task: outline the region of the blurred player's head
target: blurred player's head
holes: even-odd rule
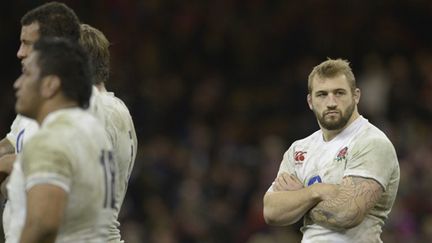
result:
[[[24,15],[21,20],[21,24],[22,26],[20,38],[21,44],[16,56],[20,59],[25,59],[33,49],[33,45],[40,37],[60,37],[69,39],[72,41],[78,41],[80,36],[80,31],[79,20],[74,11],[63,3],[54,2],[50,2],[31,10]]]
[[[79,44],[63,38],[40,38],[34,45],[34,49],[23,62],[22,75],[15,81],[14,86],[17,98],[15,108],[17,112],[23,115],[37,120],[48,106],[52,107],[55,106],[60,107],[65,106],[79,106],[87,109],[92,89],[90,69],[87,55]]]
[[[308,80],[308,93],[307,100],[310,108],[314,113],[320,126],[321,127],[328,130],[339,130],[345,127],[354,116],[352,115],[358,115],[357,107],[360,97],[360,91],[356,86],[355,78],[348,61],[340,59],[328,59],[314,68],[310,74]]]
[[[81,31],[80,44],[88,54],[90,63],[92,67],[92,75],[94,84],[100,84],[106,82],[109,78],[109,74],[110,56],[109,49],[110,43],[102,32],[95,28],[87,24],[81,24]]]

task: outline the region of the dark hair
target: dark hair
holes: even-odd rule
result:
[[[39,31],[40,37],[62,37],[67,38],[73,41],[78,41],[80,37],[80,22],[77,16],[73,10],[66,5],[62,3],[56,2],[49,2],[31,10],[24,15],[21,20],[21,25],[29,25],[35,22],[39,23]]]
[[[40,69],[40,79],[48,75],[55,75],[61,80],[61,89],[65,96],[74,101],[78,102],[79,106],[83,108],[88,108],[92,89],[90,69],[87,56],[85,52],[79,44],[64,38],[41,38],[34,44],[34,50],[37,54],[37,64]]]
[[[109,79],[109,73],[110,57],[109,48],[110,44],[104,34],[99,30],[87,24],[81,24],[81,36],[79,41],[81,45],[87,53],[89,57],[89,61],[92,67],[92,76],[94,84],[99,84],[105,82]]]

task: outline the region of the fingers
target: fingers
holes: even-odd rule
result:
[[[304,187],[302,183],[295,175],[286,173],[282,173],[276,178],[273,185],[273,189],[276,191],[280,191],[297,190],[298,190]]]
[[[289,181],[286,177],[285,174],[281,174],[281,175],[277,177],[277,180],[280,185],[285,186],[283,185],[288,185]]]
[[[282,191],[282,189],[276,181],[274,182],[272,188],[273,186],[273,191]]]
[[[302,183],[293,173],[292,175],[291,173],[290,178],[298,183],[302,184]]]
[[[282,173],[281,176],[280,176],[283,181],[287,186],[292,180],[289,174],[287,173]]]
[[[283,191],[287,184],[285,181],[285,180],[282,175],[278,175],[273,184],[273,190],[276,191]]]

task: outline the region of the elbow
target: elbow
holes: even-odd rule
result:
[[[267,206],[264,206],[263,211],[263,215],[265,222],[269,225],[274,226],[278,226],[278,220],[274,212],[274,210],[271,210],[273,209]]]
[[[354,211],[349,212],[339,211],[336,216],[338,218],[342,220],[336,220],[333,222],[333,226],[337,229],[343,230],[347,230],[355,227],[359,225],[363,220],[364,219],[364,215],[360,215],[360,213],[358,212],[352,212]]]
[[[274,206],[273,199],[272,201],[272,196],[268,194],[267,193],[264,197],[263,204],[263,216],[266,223],[271,226],[284,226],[289,225],[294,223],[296,222],[290,222],[290,221],[285,214],[280,212],[280,210],[278,210],[278,207]]]
[[[338,227],[344,230],[347,230],[355,227],[359,225],[359,224],[363,221],[358,219],[356,220],[349,221],[343,224],[340,224]]]
[[[364,217],[357,217],[360,215],[354,215],[343,211],[333,212],[326,212],[323,210],[312,209],[310,215],[312,220],[317,224],[335,231],[344,231],[353,228],[357,226],[362,222]]]
[[[272,207],[271,198],[268,193],[266,193],[263,200],[263,216],[265,221],[268,225],[277,226],[278,224],[277,214],[274,212],[276,211],[274,207]]]
[[[32,235],[32,237],[38,241],[36,242],[54,242],[57,236],[59,228],[57,225],[49,225],[32,222],[27,221],[25,225],[23,230],[23,234],[21,236],[21,240],[22,242],[26,242],[29,236],[27,235]]]

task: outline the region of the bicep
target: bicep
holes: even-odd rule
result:
[[[345,203],[348,209],[358,212],[364,216],[378,201],[381,196],[383,192],[383,188],[377,181],[373,179],[353,176],[346,176],[343,180],[339,190],[338,198]]]
[[[48,230],[57,230],[62,222],[65,208],[67,203],[67,192],[62,188],[58,186],[49,184],[39,184],[31,187],[27,192],[27,223],[36,223],[44,228]]]
[[[320,222],[331,227],[342,228],[351,228],[361,223],[367,214],[377,203],[383,192],[383,188],[378,182],[373,179],[353,176],[348,176],[343,179],[337,194],[334,198],[320,202],[311,212],[312,217],[319,223]]]

